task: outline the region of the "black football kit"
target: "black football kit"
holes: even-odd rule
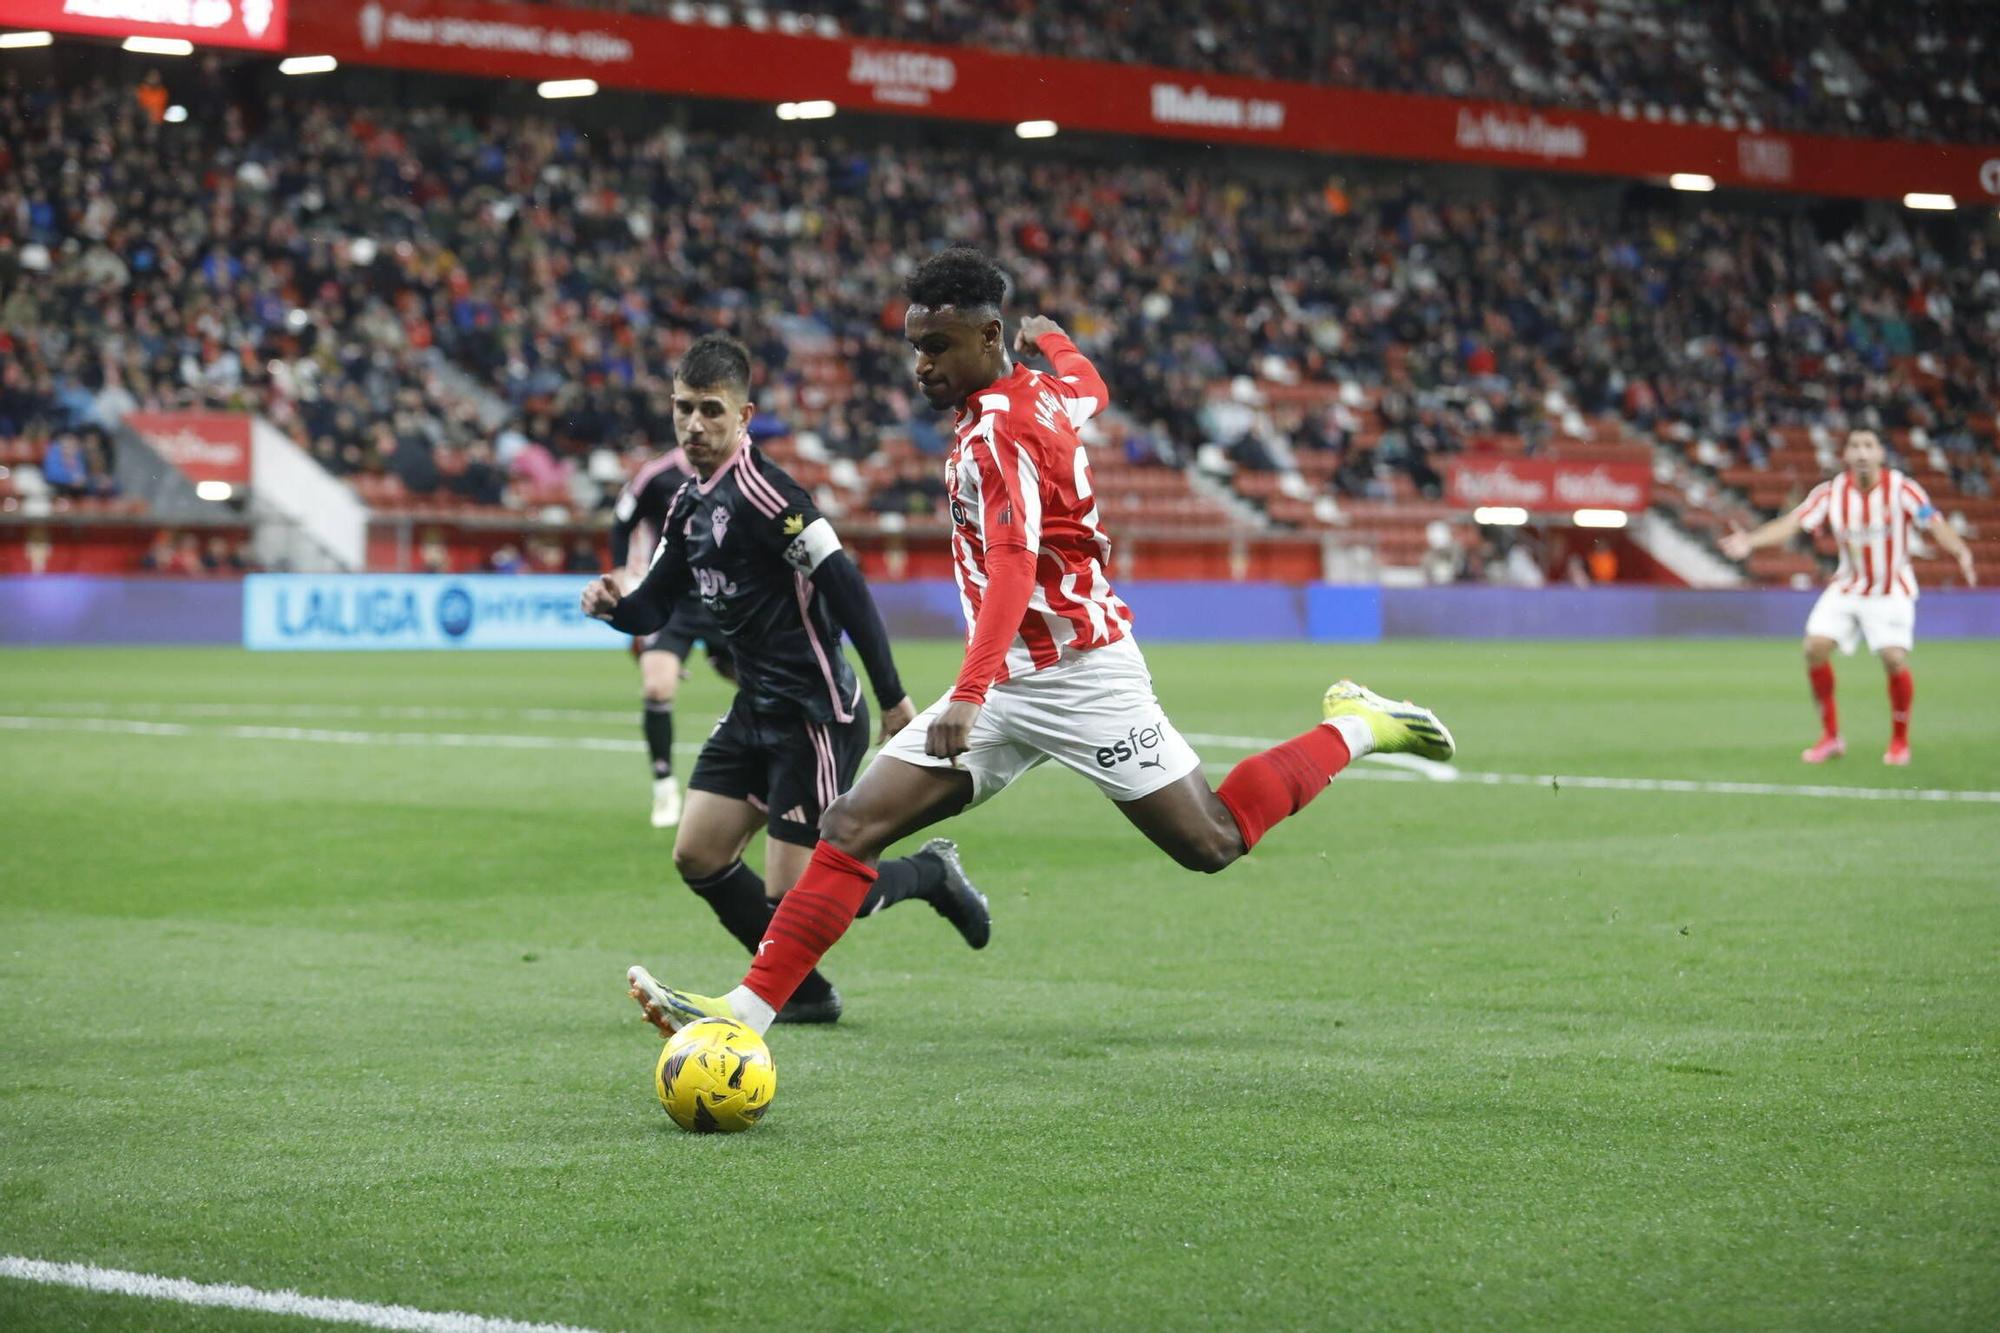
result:
[[[634,635],[654,632],[691,589],[716,623],[734,658],[738,689],[734,702],[704,745],[688,787],[752,802],[767,810],[769,836],[809,848],[817,843],[819,815],[851,784],[869,742],[868,712],[858,680],[841,647],[843,629],[861,655],[879,704],[889,708],[905,697],[882,624],[860,575],[807,492],[747,440],[710,478],[682,485],[667,515],[645,580],[620,602],[609,623]]]

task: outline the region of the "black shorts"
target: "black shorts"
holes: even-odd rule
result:
[[[686,663],[696,642],[704,643],[712,660],[727,663],[729,648],[712,616],[697,598],[687,597],[677,604],[665,625],[658,630],[637,640],[637,653],[668,652]]]
[[[845,792],[855,779],[869,743],[869,717],[866,705],[858,705],[853,722],[816,723],[796,714],[777,716],[754,714],[740,695],[703,744],[687,787],[750,803],[766,812],[769,837],[806,848],[818,844],[820,817],[838,795]]]

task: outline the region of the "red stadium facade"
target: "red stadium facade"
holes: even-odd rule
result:
[[[327,0],[292,14],[288,50],[403,68],[528,79],[590,78],[607,87],[770,102],[823,100],[861,110],[1000,123],[1049,120],[1071,129],[1259,145],[1287,149],[1659,179],[1683,172],[1709,176],[1719,185],[1842,197],[1899,198],[1908,193],[1948,194],[1959,200],[2000,200],[2000,145],[1941,145],[1780,133],[1343,88],[1252,80],[1153,67],[1000,54],[967,47],[920,46],[697,25],[592,11],[453,0]],[[90,0],[36,0],[51,7]]]

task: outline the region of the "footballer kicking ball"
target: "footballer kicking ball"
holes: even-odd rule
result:
[[[763,1038],[750,1027],[728,1018],[706,1018],[680,1029],[663,1047],[655,1072],[655,1092],[665,1111],[682,1129],[698,1133],[734,1133],[754,1127],[768,1111],[775,1092],[776,1078],[774,1061]]]

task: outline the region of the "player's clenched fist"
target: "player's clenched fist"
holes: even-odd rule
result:
[[[938,758],[952,758],[964,753],[970,748],[969,739],[971,729],[980,713],[980,705],[971,702],[953,701],[931,723],[926,740],[926,755]]]
[[[1023,317],[1017,330],[1016,351],[1023,355],[1037,351],[1038,340],[1050,333],[1062,333],[1062,329],[1054,320],[1038,315]]]
[[[607,574],[589,584],[583,592],[581,603],[583,613],[587,616],[603,620],[608,620],[622,599],[622,590],[615,575]]]
[[[915,717],[914,705],[906,695],[900,702],[885,710],[882,714],[880,732],[877,744],[886,744],[890,739],[913,721]]]

